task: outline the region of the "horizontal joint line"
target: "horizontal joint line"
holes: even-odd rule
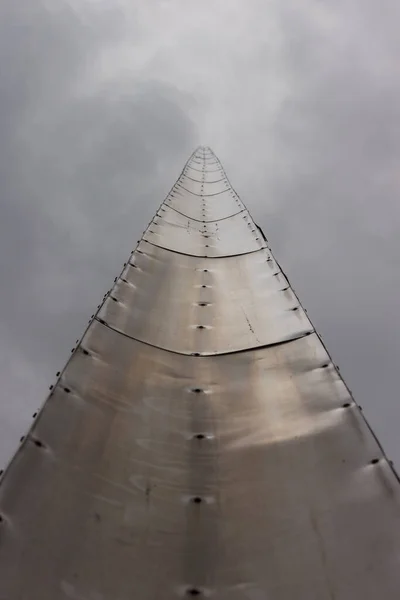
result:
[[[211,194],[198,194],[187,189],[182,185],[180,185],[181,188],[191,194],[200,197],[209,197],[219,195],[223,193],[227,192],[231,190],[231,188],[229,187],[222,191]]]
[[[166,207],[171,209],[181,215],[191,220],[198,222],[203,222],[207,223],[221,221],[235,216],[243,212],[246,212],[246,209],[237,212],[227,216],[219,219],[207,220],[203,220],[197,219],[181,212],[171,206],[167,204],[165,204]],[[163,218],[162,215],[159,215],[159,218]]]
[[[201,255],[197,254],[192,254],[179,251],[167,248],[151,242],[144,238],[140,240],[154,246],[162,249],[169,252],[175,253],[180,255],[189,256],[197,258],[217,259],[224,258],[228,258],[242,256],[255,253],[264,250],[268,250],[267,246],[254,250],[236,254],[216,256]]]
[[[316,331],[311,330],[299,335],[294,336],[290,338],[267,344],[234,350],[211,353],[203,353],[198,355],[196,352],[182,352],[157,345],[130,335],[112,326],[102,319],[96,316],[94,320],[111,330],[127,338],[132,340],[160,350],[179,355],[189,356],[193,356],[196,354],[196,358],[210,358],[219,356],[223,356],[255,351],[274,347],[286,344],[304,338]]]
[[[207,181],[199,180],[192,178],[189,176],[185,174],[182,176],[185,177],[191,180],[192,181],[209,185],[223,181],[225,181],[225,177],[215,181]]]

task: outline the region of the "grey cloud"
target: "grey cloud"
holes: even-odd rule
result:
[[[4,399],[0,406],[1,432],[0,457],[10,454],[36,405],[44,400],[45,389],[60,366],[136,240],[179,173],[190,151],[199,143],[209,143],[219,155],[232,182],[265,233],[306,308],[390,455],[400,464],[400,450],[397,440],[400,406],[397,400],[399,265],[398,163],[399,159],[398,7],[386,0],[323,2],[213,2],[211,20],[209,3],[191,5],[159,2],[149,12],[146,3],[116,2],[58,4],[8,0],[0,7],[0,164],[2,217],[0,227],[2,294],[1,352]]]
[[[4,74],[0,87],[1,175],[0,275],[3,282],[1,298],[2,322],[1,372],[3,388],[0,416],[1,425],[0,456],[4,459],[16,446],[21,431],[27,427],[32,413],[43,400],[55,373],[68,359],[70,349],[83,331],[85,324],[168,189],[194,143],[195,127],[183,109],[187,98],[172,86],[158,81],[120,81],[112,89],[96,90],[80,95],[74,92],[85,63],[110,40],[109,20],[92,23],[90,29],[66,9],[55,15],[42,10],[29,10],[27,3],[23,8],[3,5],[0,17],[0,71]],[[122,23],[115,18],[114,25],[117,29]]]
[[[285,67],[294,76],[293,93],[282,105],[271,133],[277,144],[276,168],[269,171],[268,181],[257,181],[259,190],[265,185],[272,197],[280,201],[271,208],[264,205],[255,188],[257,218],[264,223],[277,254],[289,274],[302,300],[356,396],[391,456],[398,462],[400,457],[397,435],[400,412],[397,396],[397,374],[399,358],[399,332],[396,324],[398,317],[400,247],[397,234],[400,224],[397,166],[400,158],[399,117],[400,84],[392,70],[376,70],[373,66],[376,40],[369,49],[369,39],[375,28],[376,7],[366,5],[358,14],[363,24],[357,37],[357,19],[348,21],[348,9],[343,7],[332,10],[339,23],[328,36],[322,38],[311,17],[297,10],[285,15],[289,44],[284,55]],[[380,17],[379,46],[382,64],[391,58],[393,39],[380,28],[388,22]]]

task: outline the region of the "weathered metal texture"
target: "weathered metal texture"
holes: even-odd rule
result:
[[[399,596],[400,504],[398,479],[303,311],[290,311],[299,303],[268,249],[230,258],[203,258],[172,252],[142,241],[114,286],[109,297],[89,327],[3,477],[0,488],[0,599],[15,600],[153,600],[195,596],[225,600],[397,600]],[[216,160],[211,152],[199,148],[191,162],[211,164]],[[194,330],[199,323],[212,329]],[[242,231],[247,237],[247,224],[243,220]],[[240,247],[239,227],[235,234]]]

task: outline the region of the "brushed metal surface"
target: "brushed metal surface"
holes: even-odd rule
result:
[[[224,218],[207,223],[203,223],[184,216],[176,210],[172,210],[165,205],[165,210],[157,221],[156,226],[150,226],[143,235],[143,239],[151,243],[170,250],[201,257],[222,257],[256,251],[266,247],[266,243],[247,212],[240,212],[228,218]]]
[[[128,335],[159,347],[187,354],[198,352],[204,354],[214,354],[235,351],[280,342],[302,336],[313,330],[312,326],[289,286],[288,282],[267,249],[238,257],[203,259],[178,254],[141,242],[131,257],[127,267],[100,311],[99,317],[112,327]]]
[[[215,198],[209,197],[201,199],[194,197],[190,197],[181,190],[178,190],[171,193],[160,208],[157,214],[161,216],[168,208],[172,209],[189,218],[199,221],[204,221],[208,222],[225,219],[242,211],[248,215],[246,208],[240,200],[236,199],[233,193],[224,194]]]
[[[169,600],[194,597],[233,600],[395,600],[399,599],[400,489],[396,475],[302,309],[291,311],[299,303],[268,249],[230,258],[206,258],[177,254],[142,240],[76,349],[0,481],[0,600]],[[208,164],[216,161],[209,149],[199,148],[189,160]],[[228,220],[240,246],[248,225],[236,226],[234,218]],[[213,328],[197,331],[189,328],[198,322]],[[206,351],[210,356],[189,356]]]

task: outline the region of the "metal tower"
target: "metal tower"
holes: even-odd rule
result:
[[[398,479],[271,252],[264,236],[231,186],[220,163],[208,147],[196,149],[88,327],[0,482],[0,600],[167,600],[190,597],[229,600],[397,600],[400,596],[400,492]]]

